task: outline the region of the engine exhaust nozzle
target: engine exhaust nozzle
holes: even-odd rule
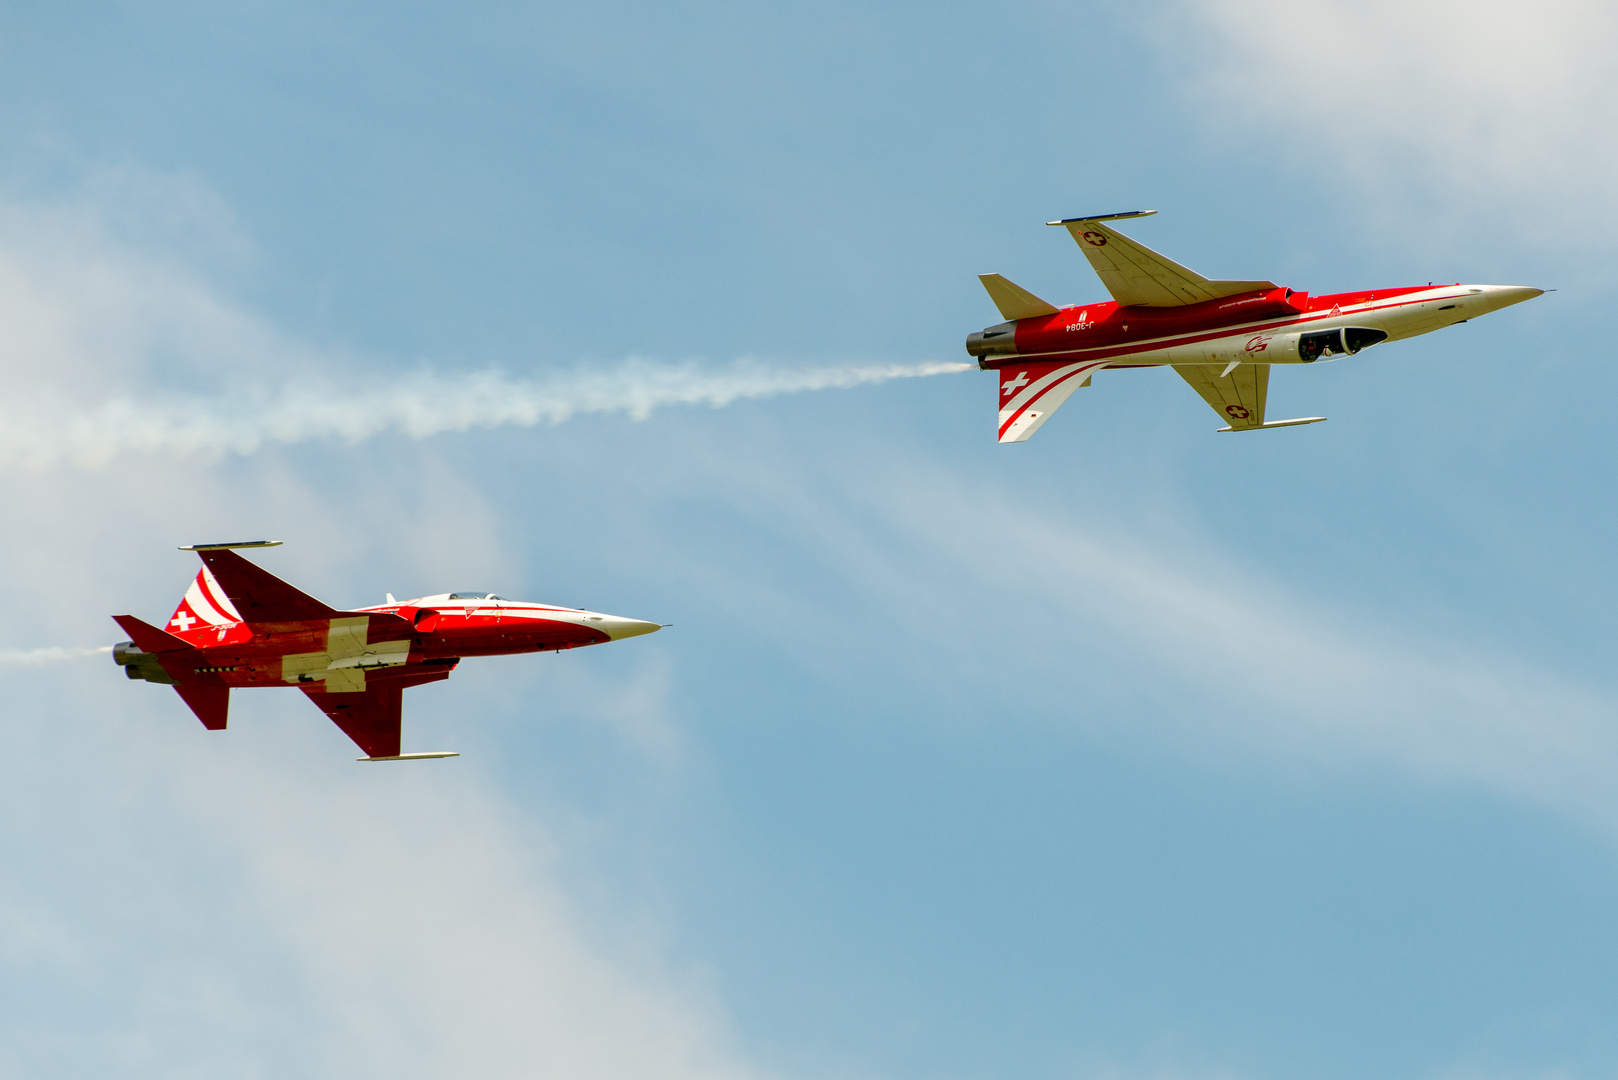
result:
[[[1015,353],[1017,349],[1015,338],[1016,323],[1008,322],[989,327],[980,332],[969,334],[966,341],[967,352],[974,357],[980,357]]]

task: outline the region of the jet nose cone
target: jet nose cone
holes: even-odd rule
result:
[[[605,633],[613,640],[617,640],[651,633],[661,629],[660,624],[641,620],[612,616],[606,616],[594,625]]]
[[[1512,286],[1484,286],[1483,290],[1490,310],[1495,311],[1542,295],[1544,290],[1530,287]]]

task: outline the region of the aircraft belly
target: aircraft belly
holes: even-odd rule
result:
[[[1440,305],[1436,303],[1420,305],[1421,310],[1402,310],[1374,324],[1369,322],[1365,324],[1387,332],[1390,340],[1402,340],[1428,333],[1452,324],[1455,320],[1449,317],[1451,313],[1437,310]]]
[[[449,633],[435,635],[434,648],[453,649],[457,655],[493,655],[566,649],[607,642],[611,637],[602,630],[572,622],[548,619],[513,617],[509,613],[497,624],[473,628],[457,629]]]

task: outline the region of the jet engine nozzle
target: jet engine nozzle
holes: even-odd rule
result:
[[[124,668],[127,678],[131,680],[141,680],[163,684],[175,684],[176,680],[163,669],[156,655],[143,651],[132,642],[117,643],[113,648],[113,658],[116,664]]]
[[[1011,321],[987,328],[981,332],[969,334],[966,341],[967,352],[974,357],[1011,354],[1017,352],[1016,339],[1016,324]]]

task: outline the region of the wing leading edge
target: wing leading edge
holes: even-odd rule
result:
[[[197,552],[213,575],[216,583],[249,626],[269,624],[324,623],[339,620],[346,624],[361,618],[367,624],[370,642],[410,638],[414,629],[408,621],[395,614],[372,612],[361,615],[332,608],[228,549],[202,549]]]
[[[313,683],[301,685],[300,689],[371,759],[382,760],[416,757],[453,756],[441,753],[401,755],[402,692],[407,688],[449,678],[450,670],[446,667],[437,670],[413,672],[402,676],[374,680],[361,692],[326,692]]]
[[[1219,431],[1240,431],[1295,426],[1324,421],[1326,417],[1309,417],[1265,422],[1267,391],[1271,364],[1240,364],[1222,369],[1219,365],[1174,365],[1174,369],[1209,405],[1229,425]]]
[[[1275,289],[1275,284],[1265,281],[1210,280],[1119,233],[1103,223],[1110,220],[1148,216],[1156,211],[1138,211],[1126,213],[1067,219],[1046,223],[1066,227],[1116,302],[1123,306],[1172,307],[1188,305],[1254,291]]]
[[[1175,365],[1174,369],[1235,431],[1263,426],[1270,366],[1266,364],[1240,364],[1225,374],[1218,365]]]

